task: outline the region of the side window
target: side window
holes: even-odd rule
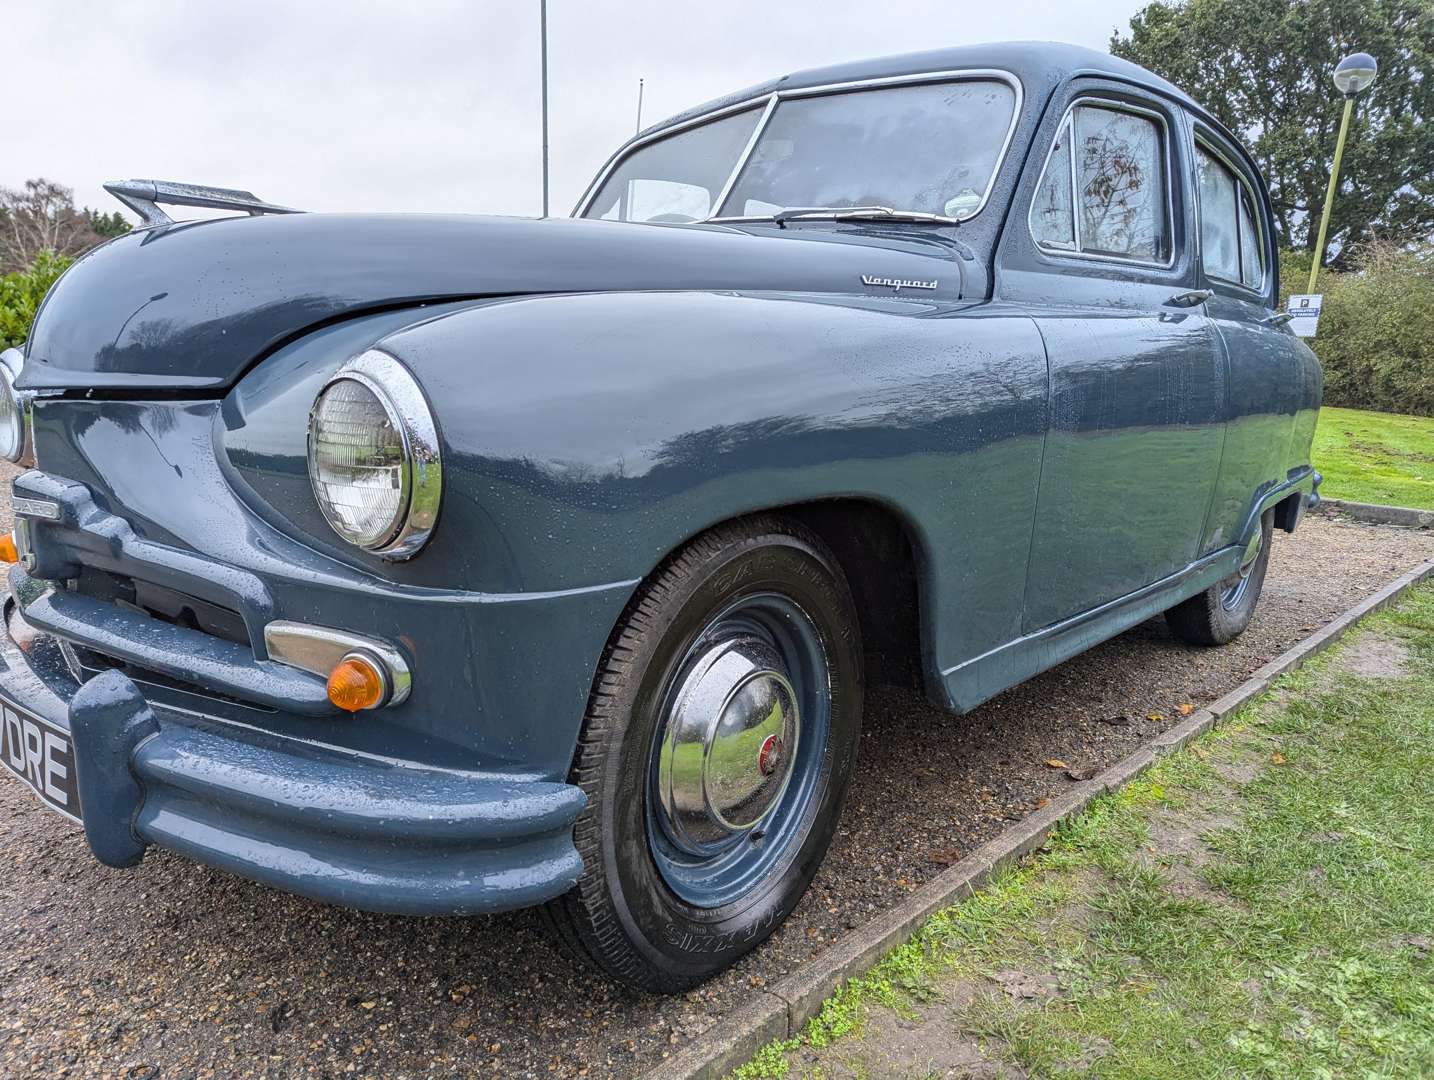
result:
[[[1260,289],[1264,281],[1264,255],[1255,202],[1250,185],[1202,145],[1197,147],[1197,157],[1202,263],[1208,276]]]
[[[1075,223],[1072,202],[1071,144],[1069,120],[1062,127],[1037,190],[1032,210],[1031,225],[1034,238],[1040,246],[1070,251],[1076,250]]]
[[[1240,199],[1239,232],[1242,274],[1241,279],[1244,284],[1255,289],[1262,288],[1264,280],[1263,251],[1257,221],[1254,201],[1248,185],[1242,182],[1239,189]]]
[[[1155,118],[1118,108],[1084,104],[1076,106],[1064,121],[1041,178],[1031,210],[1030,225],[1035,242],[1045,249],[1151,262],[1165,262],[1171,250],[1166,179],[1164,126]]]
[[[1203,265],[1208,275],[1232,281],[1240,281],[1240,270],[1236,184],[1233,175],[1200,147],[1197,151],[1200,209],[1200,229]]]

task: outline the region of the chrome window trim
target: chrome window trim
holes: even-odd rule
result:
[[[354,545],[390,560],[404,560],[416,554],[430,537],[435,526],[442,496],[442,469],[439,439],[432,411],[415,377],[398,359],[378,349],[370,349],[342,365],[321,387],[310,409],[307,454],[310,482],[314,488],[315,467],[313,439],[313,425],[318,404],[329,387],[342,380],[356,381],[376,395],[402,440],[404,459],[401,475],[401,509],[395,527],[385,538],[372,546]],[[338,528],[316,487],[314,492],[320,511],[342,540],[351,543]]]
[[[1037,240],[1032,217],[1035,205],[1034,196],[1028,206],[1027,219],[1028,234],[1037,250],[1047,257],[1107,262],[1130,266],[1169,270],[1178,263],[1176,226],[1173,198],[1173,147],[1170,122],[1163,112],[1121,99],[1092,95],[1084,95],[1073,100],[1066,109],[1055,131],[1069,129],[1071,136],[1070,174],[1075,250],[1048,247]],[[1167,260],[1153,261],[1126,256],[1079,251],[1081,240],[1080,218],[1076,198],[1077,186],[1074,144],[1074,111],[1084,105],[1130,113],[1152,119],[1159,124],[1163,138],[1163,163],[1166,222],[1170,247]],[[1045,179],[1058,141],[1058,136],[1052,140],[1033,190],[1038,192]]]
[[[1199,242],[1200,270],[1211,280],[1258,294],[1262,300],[1266,297],[1270,279],[1270,269],[1268,255],[1268,242],[1262,213],[1256,213],[1256,230],[1260,247],[1261,278],[1258,286],[1227,278],[1207,271],[1203,259],[1203,238]],[[1207,128],[1197,121],[1193,126],[1193,140],[1196,153],[1203,151],[1218,161],[1228,170],[1238,186],[1243,186],[1249,194],[1251,203],[1258,209],[1260,205],[1255,197],[1256,193],[1245,172],[1212,140]],[[1203,215],[1198,179],[1198,158],[1191,162],[1195,169],[1196,233],[1201,234]],[[1236,199],[1236,225],[1237,261],[1243,270],[1242,245],[1240,237],[1239,218],[1242,213],[1238,189]]]
[[[712,203],[706,220],[711,220],[719,215],[722,207],[747,163],[778,104],[779,98],[777,94],[771,94],[768,99],[746,144],[718,194]]]
[[[1074,108],[1065,113],[1057,128],[1035,184],[1027,215],[1027,228],[1033,242],[1040,251],[1050,253],[1062,253],[1068,255],[1079,255],[1080,234],[1079,223],[1074,204],[1076,184],[1073,121]],[[1049,171],[1051,161],[1062,138],[1062,133],[1069,134],[1070,158],[1068,176],[1072,201],[1072,226],[1073,248],[1050,247],[1036,240],[1036,231],[1033,216],[1036,204],[1036,199]]]
[[[649,144],[698,126],[764,105],[757,126],[714,202],[712,211],[703,223],[717,217],[780,101],[790,98],[826,95],[905,85],[993,79],[1006,83],[1013,90],[1014,99],[1010,122],[978,206],[962,222],[969,221],[979,215],[988,203],[997,178],[1005,162],[1022,114],[1024,88],[1019,78],[1008,70],[991,68],[969,68],[909,74],[777,90],[751,97],[633,139],[612,156],[585,191],[571,217],[582,218],[612,172],[635,152]]]

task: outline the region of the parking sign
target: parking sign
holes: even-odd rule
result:
[[[1289,296],[1287,312],[1292,316],[1290,326],[1299,337],[1315,338],[1322,305],[1322,294],[1302,294]]]

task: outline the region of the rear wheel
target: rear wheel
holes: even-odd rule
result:
[[[662,566],[630,605],[604,656],[584,725],[572,775],[590,800],[574,831],[585,869],[577,888],[547,908],[557,934],[576,953],[632,986],[661,993],[687,989],[723,969],[765,939],[796,905],[821,863],[834,831],[854,764],[862,699],[861,645],[850,591],[830,551],[808,530],[766,517],[722,527],[697,539]]]
[[[1252,621],[1261,592],[1268,564],[1273,528],[1273,510],[1262,515],[1259,527],[1236,573],[1166,611],[1167,622],[1177,636],[1190,643],[1202,645],[1220,645],[1228,643],[1245,630]]]

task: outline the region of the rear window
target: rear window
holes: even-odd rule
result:
[[[1265,275],[1264,254],[1255,199],[1247,181],[1229,167],[1209,148],[1201,144],[1196,149],[1197,160],[1202,264],[1207,275],[1256,289],[1263,288]]]

